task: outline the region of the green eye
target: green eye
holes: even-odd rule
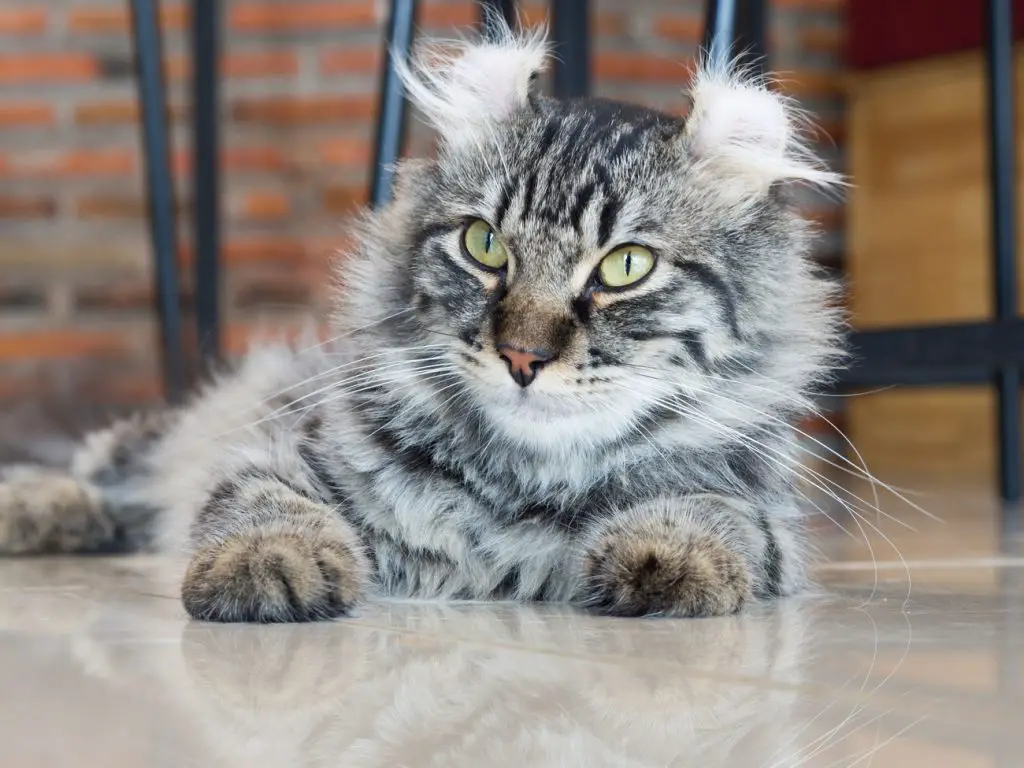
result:
[[[497,234],[489,224],[482,220],[475,220],[466,227],[463,236],[463,246],[468,255],[485,268],[492,270],[498,270],[505,266],[508,260],[507,251]]]
[[[636,283],[652,271],[655,261],[654,254],[648,249],[638,245],[627,245],[616,249],[604,257],[599,266],[599,274],[601,282],[606,288],[620,288]]]

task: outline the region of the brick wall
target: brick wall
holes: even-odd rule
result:
[[[135,404],[158,398],[159,387],[131,47],[127,31],[127,0],[6,0],[0,8],[0,411],[13,402],[50,400],[76,404]],[[311,313],[322,316],[327,300],[327,265],[331,252],[344,241],[345,220],[365,198],[379,67],[384,2],[369,0],[225,1],[223,125],[226,344],[236,352],[257,328],[289,329]],[[596,93],[678,110],[682,103],[679,90],[701,33],[702,0],[605,0],[594,3]],[[773,0],[771,17],[772,67],[785,72],[785,88],[821,117],[825,153],[838,164],[842,139],[840,59],[842,0]],[[187,2],[163,0],[163,21],[182,232],[181,264],[190,263],[189,216]],[[474,21],[477,11],[468,0],[428,0],[420,24],[442,34]],[[841,246],[841,210],[836,203],[808,196],[807,207],[829,232],[821,258],[834,261]],[[528,18],[541,19],[542,7],[530,5]]]

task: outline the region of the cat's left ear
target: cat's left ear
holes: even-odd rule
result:
[[[492,23],[490,39],[482,42],[427,46],[417,54],[412,65],[396,62],[399,74],[410,98],[437,131],[443,143],[453,147],[479,145],[491,135],[494,126],[508,120],[520,110],[531,107],[531,90],[547,63],[548,51],[543,29],[517,36],[502,24]]]
[[[738,205],[760,198],[776,182],[793,181],[828,187],[842,183],[840,176],[828,170],[802,140],[803,114],[787,97],[769,88],[763,78],[729,67],[716,67],[705,64],[697,70],[689,90],[692,106],[684,134],[686,148],[698,172],[706,172],[711,193],[725,204]]]

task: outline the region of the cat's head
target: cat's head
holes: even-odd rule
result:
[[[794,181],[827,186],[837,180],[810,155],[799,139],[799,117],[785,98],[743,73],[702,68],[692,78],[688,118],[605,100],[557,101],[541,95],[537,83],[548,53],[542,37],[505,35],[500,41],[461,45],[445,54],[429,48],[402,77],[412,100],[438,133],[438,152],[434,159],[409,161],[400,169],[395,202],[367,221],[361,257],[344,265],[349,295],[342,312],[348,326],[391,315],[395,348],[422,345],[423,380],[456,395],[460,409],[475,409],[513,440],[538,444],[614,440],[653,421],[686,413],[694,436],[712,422],[749,423],[752,408],[775,418],[797,404],[833,349],[834,318],[825,306],[827,291],[806,262],[810,227],[796,214],[789,188]]]

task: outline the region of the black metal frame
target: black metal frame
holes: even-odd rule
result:
[[[482,0],[480,4],[481,10],[481,21],[485,34],[491,35],[493,31],[488,28],[491,19],[501,19],[509,29],[515,29],[517,25],[517,17],[515,0]]]
[[[554,92],[557,97],[563,99],[575,98],[587,96],[590,91],[590,0],[551,0],[551,31],[556,57],[554,67]]]
[[[372,172],[370,200],[375,208],[384,205],[390,200],[395,165],[400,157],[405,135],[407,108],[404,90],[396,69],[395,60],[409,61],[413,40],[413,33],[418,11],[418,0],[392,0],[386,35],[386,48],[384,58],[375,152]]]
[[[193,196],[195,311],[198,351],[204,363],[211,364],[221,357],[219,310],[220,282],[219,258],[220,250],[220,190],[218,121],[220,116],[218,95],[221,9],[221,0],[196,0],[192,7],[193,96]]]
[[[767,57],[766,34],[766,3],[762,0],[709,0],[706,8],[705,29],[703,48],[709,64],[716,68],[723,68],[735,59],[741,65],[763,73]]]
[[[170,148],[159,20],[159,3],[154,0],[131,0],[131,14],[140,109],[150,234],[154,257],[154,290],[158,313],[165,396],[169,402],[177,402],[183,397],[185,386],[185,364],[181,332],[182,328],[178,268],[174,188],[170,160]]]
[[[1017,317],[1016,209],[1015,197],[1016,169],[1014,117],[1015,107],[1012,0],[989,0],[987,17],[987,75],[990,139],[990,170],[994,273],[994,299],[996,322],[1003,326],[1020,322]],[[999,364],[995,370],[999,448],[999,485],[1002,498],[1008,501],[1017,501],[1021,499],[1022,447],[1021,422],[1021,365],[1017,364]]]

